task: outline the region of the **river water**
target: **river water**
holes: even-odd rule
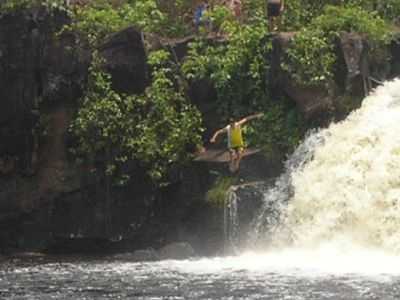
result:
[[[306,300],[321,299],[400,299],[400,80],[394,80],[379,88],[363,101],[362,107],[350,115],[345,121],[332,125],[328,128],[311,134],[287,162],[285,171],[276,181],[275,185],[265,192],[264,204],[256,216],[246,245],[232,245],[244,252],[236,256],[209,258],[195,258],[191,260],[132,263],[105,259],[43,259],[14,261],[3,263],[0,267],[0,299],[302,299]],[[236,219],[226,223],[235,225],[226,234],[236,235],[235,231],[240,225]],[[236,210],[228,216],[235,219],[238,214]]]
[[[367,253],[363,255],[341,257],[288,251],[271,254],[245,254],[235,257],[211,258],[177,261],[167,261],[143,263],[116,262],[105,260],[78,260],[15,262],[11,265],[3,265],[0,270],[0,299],[156,299],[302,299],[306,300],[319,299],[383,299],[387,300],[400,298],[400,259],[383,255]]]

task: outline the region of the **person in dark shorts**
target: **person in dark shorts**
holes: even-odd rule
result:
[[[269,27],[270,31],[276,30],[277,28],[277,24],[274,23],[276,23],[275,20],[280,16],[284,9],[284,0],[267,0],[267,14],[269,22]]]

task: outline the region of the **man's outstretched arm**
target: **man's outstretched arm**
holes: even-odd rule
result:
[[[240,125],[242,125],[251,120],[262,117],[265,114],[263,113],[256,113],[258,114],[251,115],[244,118],[237,122]]]
[[[215,142],[217,137],[222,133],[226,132],[227,130],[226,126],[225,128],[220,129],[216,131],[210,140],[211,143],[214,143]]]

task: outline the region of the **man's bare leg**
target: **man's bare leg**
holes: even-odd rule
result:
[[[235,172],[239,170],[240,163],[243,156],[244,149],[242,148],[240,148],[236,150],[235,168]]]
[[[236,154],[235,156],[236,151],[232,149],[230,149],[229,152],[230,156],[229,167],[230,172],[233,173],[235,172],[235,160]]]

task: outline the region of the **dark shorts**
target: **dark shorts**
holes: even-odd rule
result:
[[[268,0],[267,3],[267,13],[268,17],[276,17],[280,15],[281,11],[281,0]]]
[[[235,147],[229,148],[229,152],[243,152],[244,150],[244,146],[239,146]]]

